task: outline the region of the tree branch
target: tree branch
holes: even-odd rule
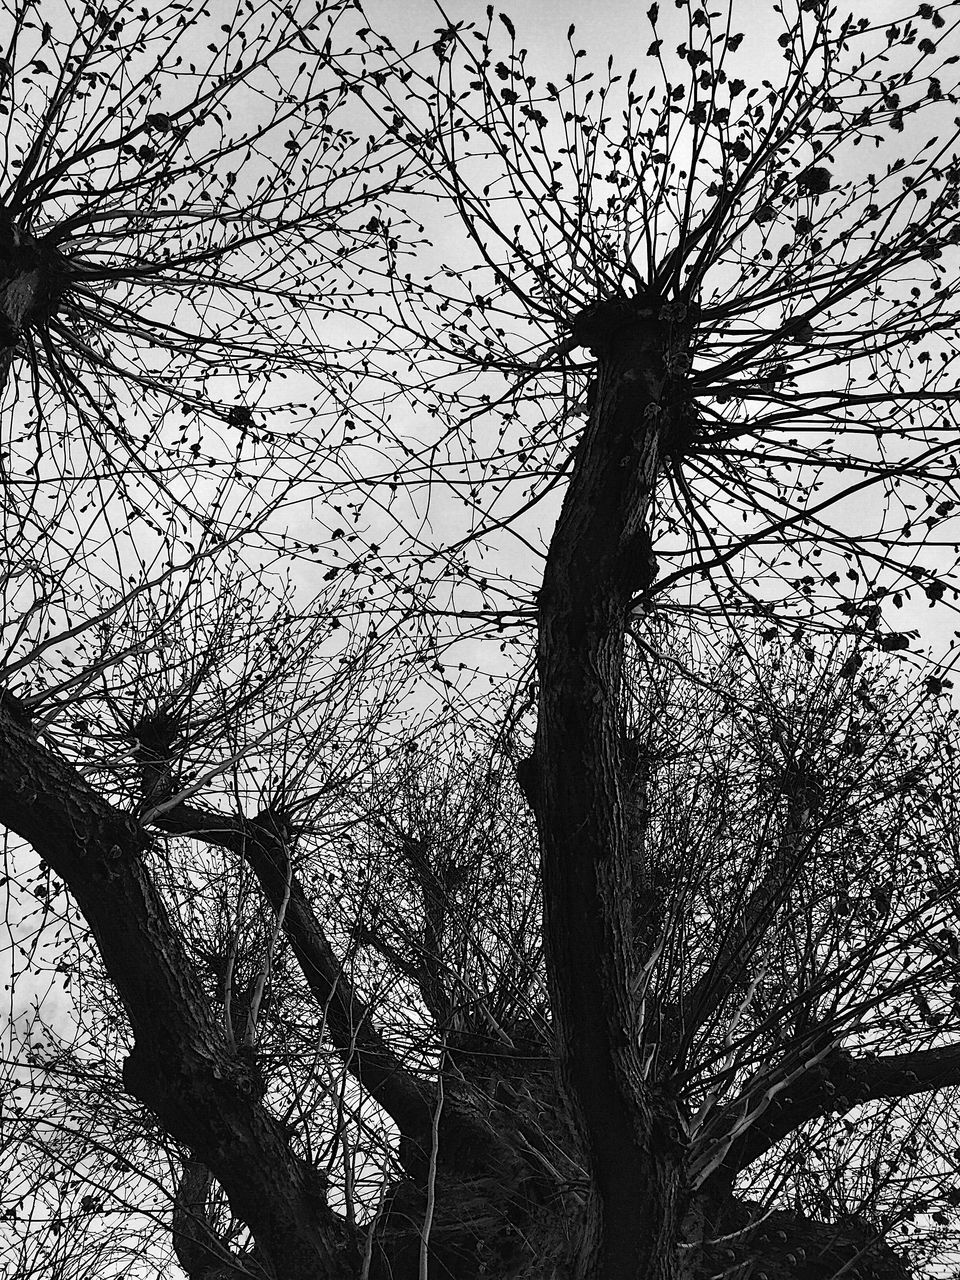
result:
[[[256,1085],[243,1063],[228,1051],[203,989],[142,859],[150,837],[134,819],[106,803],[72,766],[37,740],[15,698],[0,695],[0,823],[26,840],[66,884],[91,928],[108,973],[123,1003],[134,1034],[134,1046],[122,1071],[126,1088],[155,1114],[167,1131],[186,1146],[216,1175],[237,1217],[248,1225],[262,1249],[286,1280],[340,1280],[350,1274],[354,1243],[341,1220],[327,1206],[323,1181],[290,1150],[283,1127],[262,1107]]]
[[[357,995],[312,908],[300,879],[289,871],[287,843],[276,816],[266,812],[252,819],[204,810],[184,802],[152,818],[153,823],[166,833],[197,839],[235,854],[250,866],[268,902],[278,915],[289,887],[282,927],[313,996],[323,1011],[333,1045],[353,1074],[402,1129],[416,1128],[424,1108],[428,1133],[432,1090],[428,1082],[415,1077],[387,1045],[377,1029],[370,1008]]]
[[[736,989],[753,969],[752,959],[781,906],[786,900],[813,839],[811,829],[811,799],[802,768],[794,763],[784,765],[784,779],[788,789],[784,828],[769,866],[741,909],[731,919],[710,967],[680,1001],[679,1025],[686,1037],[691,1037],[706,1017]]]
[[[723,1164],[726,1177],[745,1168],[802,1125],[821,1118],[844,1115],[855,1107],[869,1101],[902,1098],[960,1084],[960,1042],[946,1047],[885,1056],[856,1056],[836,1047],[812,1070],[803,1074],[784,1091],[773,1098],[751,1126],[732,1144]]]
[[[392,1117],[404,1138],[400,1153],[419,1167],[429,1158],[438,1084],[410,1072],[381,1036],[369,1006],[358,997],[330,943],[298,877],[289,873],[287,843],[276,815],[266,812],[251,820],[179,804],[155,816],[152,821],[166,832],[203,840],[243,858],[255,874],[263,893],[277,914],[287,899],[281,925],[311,992],[322,1010],[332,1043],[351,1073]],[[448,1095],[443,1112],[440,1159],[447,1168],[469,1176],[516,1168],[517,1160],[512,1148],[480,1113]]]
[[[172,1228],[174,1249],[179,1263],[190,1280],[275,1280],[275,1272],[265,1266],[255,1253],[237,1254],[223,1243],[211,1226],[207,1200],[213,1180],[209,1170],[199,1162],[188,1158],[183,1164],[174,1201]]]

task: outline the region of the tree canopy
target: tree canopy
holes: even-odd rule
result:
[[[581,48],[573,26],[561,84],[528,15],[350,3],[133,8],[10,0],[2,6],[0,292],[4,572],[0,764],[11,1025],[5,1062],[1,1255],[11,1274],[221,1280],[637,1279],[902,1280],[958,1265],[956,720],[950,699],[958,554],[955,409],[958,3],[888,4],[863,17],[817,0],[770,6],[683,0],[633,16],[646,50],[641,66]]]

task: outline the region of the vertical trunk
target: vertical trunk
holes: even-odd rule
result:
[[[635,881],[625,829],[620,773],[620,693],[626,613],[632,596],[649,588],[655,574],[648,527],[651,498],[670,438],[669,328],[652,305],[617,300],[601,304],[578,320],[573,337],[593,349],[600,362],[593,410],[577,450],[569,488],[548,555],[540,599],[538,663],[540,699],[532,788],[541,846],[546,951],[564,1078],[591,1162],[595,1194],[581,1261],[581,1276],[606,1280],[674,1280],[679,1274],[677,1242],[685,1209],[682,1178],[685,1131],[670,1096],[644,1075],[632,924]]]

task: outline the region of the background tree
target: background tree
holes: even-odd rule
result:
[[[30,502],[10,538],[38,543],[36,589],[10,595],[11,646],[0,718],[2,820],[40,858],[44,911],[61,910],[60,881],[84,919],[68,969],[83,963],[106,1057],[124,1065],[110,1095],[126,1161],[168,1191],[174,1254],[189,1276],[599,1275],[905,1276],[903,1214],[926,1212],[948,1176],[953,958],[950,726],[864,664],[864,650],[905,648],[908,628],[892,621],[914,595],[951,608],[953,270],[955,263],[951,4],[876,26],[805,1],[769,34],[783,74],[748,92],[736,60],[754,56],[733,24],[691,1],[678,39],[653,5],[650,101],[613,76],[592,96],[580,51],[563,89],[538,83],[507,16],[474,29],[449,19],[410,54],[376,33],[375,17],[281,23],[274,82],[230,81],[242,103],[304,74],[313,129],[342,98],[350,137],[380,120],[353,173],[340,150],[330,295],[278,288],[291,329],[259,316],[244,348],[271,395],[277,360],[296,366],[299,403],[337,415],[337,429],[263,430],[249,397],[228,409],[215,490],[177,453],[174,468],[137,442],[114,475],[97,435],[102,411],[120,441],[165,386],[96,360],[76,375],[85,387],[114,377],[116,401],[67,395],[61,420],[35,407],[63,394],[75,307],[100,334],[106,304],[56,282],[86,244],[60,249],[55,186],[48,222],[12,217],[3,290],[10,369],[11,472]],[[481,707],[480,764],[416,748],[407,663],[436,672],[449,734],[466,738],[460,695],[480,685],[454,665],[485,630],[521,655],[536,611],[536,682]],[[298,258],[271,235],[188,243],[158,275],[191,304],[208,288],[232,312],[249,279],[227,248],[249,253],[250,271],[296,271]],[[203,369],[209,332],[180,315],[197,414],[215,413],[235,352]],[[706,639],[715,618],[738,618],[720,670],[698,670],[662,631],[674,611]],[[28,1115],[16,1124],[39,1154],[22,1203],[54,1196],[44,1171],[79,1158]],[[34,1052],[70,1114],[91,1046]],[[444,255],[412,230],[439,199],[466,234]],[[311,261],[325,261],[300,187],[285,210]],[[233,184],[254,207],[261,160],[245,144]],[[850,1154],[834,1118],[858,1105],[871,1120]],[[807,636],[832,622],[847,638],[833,664]],[[915,1184],[893,1185],[891,1173],[895,1142],[917,1163]],[[876,525],[851,531],[850,502],[875,496]],[[905,156],[901,136],[927,119],[938,140]],[[564,497],[541,567],[506,555],[512,542],[537,555]],[[116,24],[82,12],[80,50]],[[312,336],[334,296],[344,310],[323,346]],[[72,529],[88,486],[98,494],[96,521]],[[947,1198],[920,1253],[952,1228]],[[408,163],[390,185],[375,174],[396,153]],[[93,442],[100,452],[82,473],[67,461]],[[118,148],[140,136],[118,110]],[[65,53],[58,82],[82,97]],[[925,696],[947,687],[943,671],[926,675]],[[194,181],[189,145],[177,181]]]

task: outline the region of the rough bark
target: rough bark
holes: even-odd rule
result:
[[[686,1207],[683,1188],[684,1129],[674,1101],[656,1081],[645,1076],[631,902],[648,887],[637,883],[625,831],[620,754],[620,696],[626,616],[632,598],[650,587],[655,573],[648,526],[651,501],[677,415],[669,371],[675,335],[653,300],[604,302],[578,318],[573,339],[592,348],[599,362],[593,408],[575,455],[569,487],[548,554],[539,602],[538,668],[540,697],[531,792],[541,846],[547,964],[563,1076],[585,1145],[596,1190],[579,1268],[582,1279],[633,1280],[639,1275],[666,1280],[679,1276],[676,1245]]]

